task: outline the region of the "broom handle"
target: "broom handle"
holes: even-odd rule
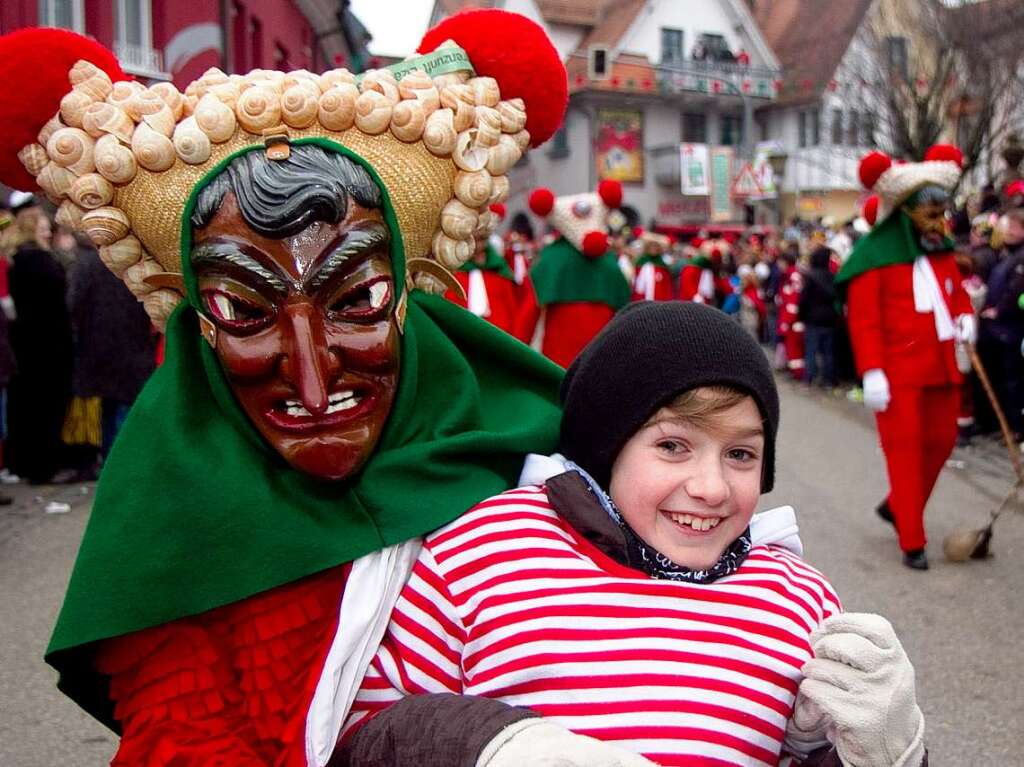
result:
[[[968,344],[967,347],[972,365],[980,380],[992,407],[997,417],[1008,452],[1019,483],[1024,483],[1024,470],[1022,470],[1020,448],[1014,439],[1005,415],[992,386],[986,371],[974,345]]]

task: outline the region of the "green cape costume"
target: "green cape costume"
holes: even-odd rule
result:
[[[106,463],[63,606],[45,659],[60,672],[59,687],[94,716],[115,729],[107,679],[94,670],[90,643],[204,612],[341,564],[441,527],[481,500],[515,485],[526,452],[553,452],[558,438],[560,368],[503,332],[438,296],[410,293],[403,338],[399,382],[392,410],[372,457],[358,474],[343,482],[330,482],[296,472],[263,440],[234,399],[215,354],[198,332],[196,282],[188,261],[191,233],[188,222],[199,191],[235,157],[229,157],[197,184],[183,216],[182,255],[188,302],[178,307],[168,323],[165,360],[137,399]],[[392,235],[394,274],[404,275],[404,249],[387,191],[369,164],[344,147],[325,139],[305,139],[347,155],[367,168],[383,191],[385,217]]]
[[[630,287],[618,266],[615,253],[609,252],[597,258],[588,258],[562,236],[555,241],[541,249],[537,263],[531,268],[530,275],[539,305],[580,302],[605,304],[616,310],[628,304],[631,298]]]
[[[496,273],[500,276],[514,281],[514,276],[505,259],[489,242],[485,247],[485,260],[483,264],[477,264],[472,258],[460,267],[460,271],[469,272],[476,270],[488,271]]]
[[[841,286],[840,295],[845,301],[846,289],[852,279],[870,270],[897,264],[912,263],[922,251],[916,237],[911,218],[901,210],[897,210],[856,243],[849,257],[844,263],[837,274],[835,280],[836,287]],[[947,249],[952,249],[955,243],[947,237],[945,243]]]

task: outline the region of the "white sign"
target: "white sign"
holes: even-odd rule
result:
[[[758,143],[755,149],[755,156],[753,164],[753,170],[760,192],[757,196],[763,198],[773,198],[777,197],[778,192],[770,160],[771,155],[783,153],[783,149],[781,143],[777,141],[765,141]]]
[[[704,144],[685,143],[680,145],[680,167],[681,191],[683,195],[696,196],[706,196],[710,194],[710,167],[708,146]]]

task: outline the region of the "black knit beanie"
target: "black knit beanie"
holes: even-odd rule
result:
[[[561,389],[563,407],[560,448],[564,455],[584,469],[605,489],[609,486],[612,464],[623,446],[655,412],[684,392],[701,386],[728,385],[752,395],[764,420],[765,431],[761,491],[766,494],[773,488],[775,443],[779,418],[779,400],[773,374],[763,350],[751,335],[723,312],[702,304],[681,301],[643,302],[628,305],[594,338],[569,367]]]

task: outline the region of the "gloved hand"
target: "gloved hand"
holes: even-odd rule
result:
[[[891,399],[890,387],[887,377],[882,369],[875,368],[865,372],[863,379],[863,399],[866,406],[874,412],[884,412],[887,408]]]
[[[812,634],[811,642],[815,655],[802,669],[805,677],[799,688],[798,701],[803,698],[795,728],[804,733],[826,730],[845,767],[918,767],[924,756],[924,718],[916,702],[914,670],[890,623],[879,615],[848,613],[830,617]]]
[[[962,314],[956,317],[955,337],[958,342],[963,344],[974,345],[977,343],[978,331],[976,319],[973,314]]]
[[[592,738],[575,734],[560,726],[542,718],[523,719],[503,729],[484,749],[477,761],[476,767],[657,767],[644,757]]]

